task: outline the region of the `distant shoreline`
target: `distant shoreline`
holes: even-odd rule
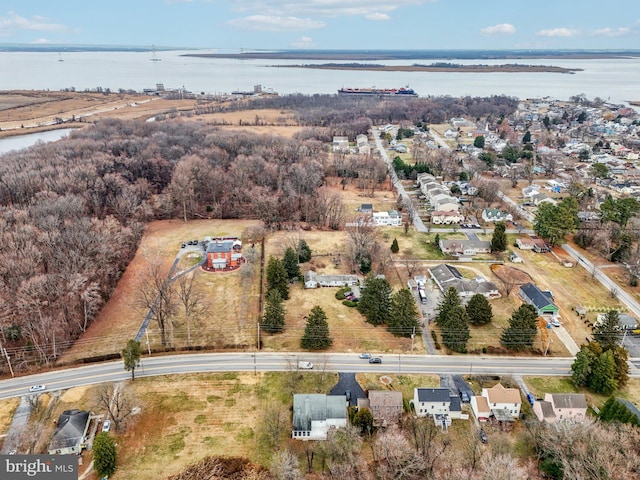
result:
[[[408,66],[396,66],[352,63],[346,64],[313,64],[291,65],[274,65],[274,67],[293,68],[321,69],[326,70],[348,70],[371,71],[416,72],[457,72],[488,73],[512,73],[535,72],[554,73],[573,74],[584,69],[576,68],[568,68],[549,65],[535,65],[513,64],[491,65],[466,65],[445,63],[441,63],[426,65],[415,64]]]
[[[267,59],[276,60],[331,60],[352,61],[395,60],[495,60],[542,59],[564,60],[569,59],[610,59],[614,58],[627,59],[640,57],[640,51],[636,50],[622,51],[555,51],[551,50],[537,51],[500,51],[438,50],[430,51],[426,50],[418,51],[367,51],[295,50],[284,50],[282,51],[258,51],[235,53],[188,53],[180,55],[188,57],[263,60]]]

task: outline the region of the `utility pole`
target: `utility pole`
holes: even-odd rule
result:
[[[257,349],[259,352],[260,348],[260,344],[261,340],[260,335],[261,335],[260,330],[260,321],[258,321],[257,324]]]
[[[415,326],[414,325],[411,337],[411,352],[413,352],[414,348],[415,329]]]
[[[149,342],[148,329],[145,329],[146,342],[147,344],[148,353],[149,357],[151,355],[150,346]]]
[[[12,378],[15,377],[10,360],[10,356],[9,356],[7,351],[6,348],[0,346],[2,352],[5,356],[9,367]]]

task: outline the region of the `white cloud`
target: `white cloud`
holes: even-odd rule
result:
[[[40,38],[30,42],[33,44],[47,44],[52,43],[51,41],[45,38]]]
[[[46,18],[41,16],[32,16],[30,19],[19,15],[12,11],[8,11],[6,16],[0,17],[0,36],[8,36],[20,31],[35,31],[55,33],[61,33],[68,32],[69,28],[67,26],[53,22]]]
[[[312,38],[307,36],[303,36],[292,42],[291,42],[290,46],[294,48],[310,48],[315,46],[315,43]]]
[[[592,32],[593,36],[598,36],[615,37],[628,35],[632,33],[632,29],[628,27],[624,27],[614,28],[607,27],[605,28],[598,29]]]
[[[566,28],[562,27],[563,28],[545,29],[539,31],[534,35],[544,37],[572,37],[578,35],[579,31],[575,29]]]
[[[499,24],[493,26],[489,26],[481,29],[481,33],[486,36],[501,35],[511,35],[516,33],[516,29],[514,25],[505,23]]]
[[[233,27],[244,30],[269,32],[290,31],[296,31],[322,28],[326,26],[324,22],[313,20],[309,18],[289,17],[266,15],[255,15],[251,16],[234,19],[227,22],[227,24]]]
[[[365,14],[365,18],[369,20],[376,21],[386,20],[390,20],[392,18],[387,14],[378,12],[370,14],[366,15]]]
[[[264,11],[277,16],[301,16],[332,18],[343,16],[365,16],[391,12],[404,7],[412,7],[437,1],[438,0],[396,0],[392,1],[386,0],[291,0],[287,1],[277,0],[233,0],[232,7],[235,11],[246,12]]]

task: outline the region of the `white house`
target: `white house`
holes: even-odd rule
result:
[[[464,221],[464,216],[456,211],[433,211],[431,214],[431,219],[432,223],[437,225],[442,224],[458,224]]]
[[[521,404],[520,390],[513,388],[506,388],[499,383],[491,388],[483,388],[481,397],[482,396],[486,398],[489,407],[493,415],[496,416],[497,411],[502,411],[511,415],[512,418],[518,418],[520,414]]]
[[[348,152],[349,150],[349,144],[348,137],[346,136],[334,136],[333,138],[332,149],[334,151],[344,151]]]
[[[375,212],[372,214],[372,218],[374,225],[379,226],[402,226],[402,218],[400,214],[395,210],[391,210],[386,212]]]
[[[310,289],[310,288],[327,287],[335,287],[354,286],[359,284],[361,279],[359,276],[346,274],[344,275],[336,274],[334,275],[318,274],[314,271],[310,270],[305,272],[304,277],[305,288]]]
[[[482,217],[485,222],[489,222],[512,221],[513,217],[510,213],[496,209],[484,209],[482,213]]]
[[[329,429],[345,427],[347,424],[347,401],[345,395],[305,394],[294,394],[293,405],[292,438],[303,440],[326,440]]]

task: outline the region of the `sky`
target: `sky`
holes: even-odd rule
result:
[[[0,43],[146,46],[218,49],[223,52],[244,49],[356,49],[360,50],[399,49],[640,49],[640,0],[634,0],[371,0],[35,0],[3,0],[0,5]]]

